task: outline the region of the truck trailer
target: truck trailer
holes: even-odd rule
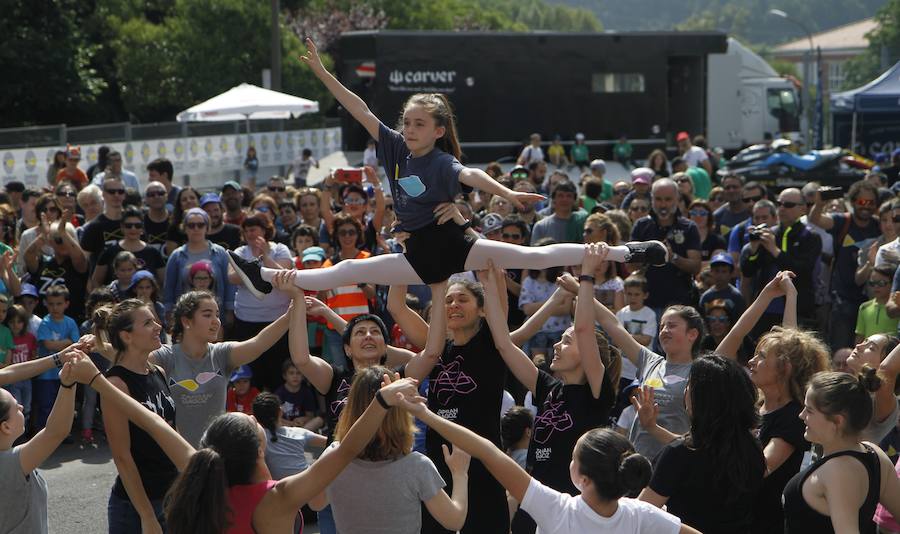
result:
[[[681,131],[706,135],[710,144],[732,151],[763,139],[765,133],[775,135],[797,129],[796,93],[789,82],[778,77],[759,56],[719,32],[602,32],[598,33],[510,32],[363,31],[343,33],[339,41],[337,73],[342,82],[365,100],[375,114],[391,126],[397,121],[407,97],[420,92],[447,93],[456,111],[461,144],[469,161],[486,161],[514,155],[531,132],[539,132],[546,138],[558,134],[568,144],[578,131],[584,134],[592,146],[611,146],[621,135],[629,138],[640,154],[674,145],[675,135]],[[348,114],[343,114],[344,142],[348,150],[361,150],[368,134]]]

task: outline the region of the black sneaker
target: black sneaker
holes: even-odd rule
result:
[[[261,262],[257,259],[248,261],[244,259],[231,250],[228,250],[228,259],[232,267],[242,280],[244,287],[254,295],[257,299],[261,300],[273,290],[273,286],[261,278]]]
[[[668,263],[668,251],[661,241],[655,241],[635,242],[626,243],[626,247],[630,250],[625,262],[629,263],[645,263],[654,266],[662,266]]]

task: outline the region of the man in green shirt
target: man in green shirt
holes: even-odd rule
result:
[[[592,176],[602,181],[603,183],[603,187],[600,199],[603,201],[609,200],[613,194],[613,189],[612,184],[605,180],[604,177],[606,170],[605,160],[599,159],[594,159],[590,164],[590,168]]]

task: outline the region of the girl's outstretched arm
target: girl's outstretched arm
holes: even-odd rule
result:
[[[514,191],[509,189],[498,182],[481,169],[465,167],[460,173],[458,177],[459,181],[480,191],[486,191],[507,199],[518,209],[524,209],[524,203],[533,202],[544,200],[544,196],[534,193],[530,193]]]
[[[307,38],[306,45],[308,50],[305,55],[300,56],[300,60],[308,66],[338,101],[366,130],[373,139],[379,139],[379,131],[380,121],[369,109],[365,102],[358,96],[345,87],[330,73],[325,68],[319,56],[317,48],[311,39]]]

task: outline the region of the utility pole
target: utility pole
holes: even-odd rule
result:
[[[279,13],[280,13],[280,0],[271,0],[271,89],[277,91],[282,91],[282,78],[281,74],[282,54],[280,38]]]

